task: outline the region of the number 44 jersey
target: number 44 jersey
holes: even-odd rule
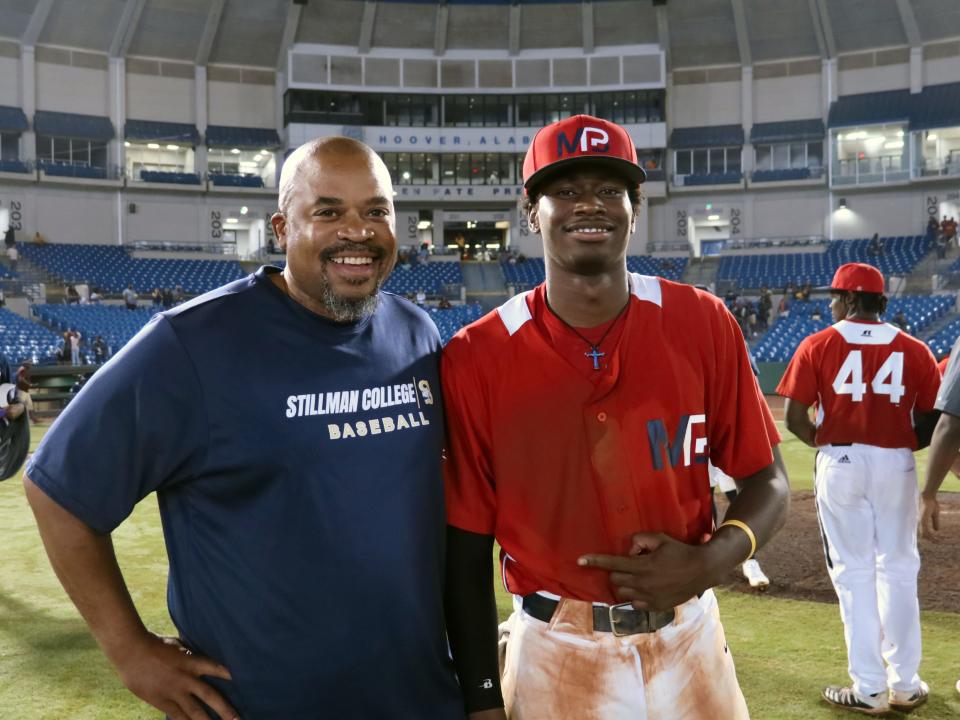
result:
[[[939,387],[940,377],[934,356],[925,344],[890,325],[877,322],[844,320],[804,339],[791,360],[777,390],[779,394],[817,410],[816,445],[859,443],[888,448],[917,448],[917,441],[913,428],[913,416],[932,411]]]

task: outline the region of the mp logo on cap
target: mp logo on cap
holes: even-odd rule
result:
[[[578,128],[571,142],[563,131],[559,132],[557,136],[557,158],[563,157],[565,149],[568,153],[575,153],[578,145],[581,153],[585,153],[591,151],[605,153],[609,151],[609,134],[604,129],[586,126],[588,127]]]

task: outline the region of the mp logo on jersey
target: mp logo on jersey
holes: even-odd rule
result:
[[[576,154],[579,145],[579,153],[585,153],[592,152],[605,153],[609,151],[609,134],[604,129],[588,126],[583,128],[578,128],[571,142],[564,132],[559,132],[557,136],[557,158],[564,157],[564,150],[569,154]]]
[[[706,420],[704,414],[695,414],[691,415],[681,415],[675,429],[671,441],[665,420],[658,418],[647,421],[648,439],[654,471],[664,469],[664,458],[671,467],[675,467],[682,462],[683,467],[688,467],[693,463],[703,464],[708,461],[707,439],[703,432]],[[699,430],[702,436],[694,438],[696,424],[702,426]]]

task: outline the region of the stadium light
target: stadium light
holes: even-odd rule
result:
[[[174,144],[167,144],[165,149],[172,150],[179,150],[181,146]]]
[[[240,154],[240,150],[237,148],[233,148],[229,151],[233,154]]]
[[[428,220],[420,220],[417,225],[418,230],[424,230],[432,228],[432,221]]]
[[[129,141],[125,141],[124,143],[124,147],[128,147],[127,148],[131,147],[131,143]]]
[[[845,198],[840,198],[838,204],[838,209],[841,210],[847,209],[847,205],[846,200]]]
[[[160,145],[157,143],[148,143],[147,147],[150,149],[156,150],[160,149]]]
[[[246,215],[248,212],[248,207],[246,206],[242,206],[240,209],[241,216],[242,215]]]

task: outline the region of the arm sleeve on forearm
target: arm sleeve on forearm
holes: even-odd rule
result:
[[[475,712],[504,706],[500,686],[497,631],[498,621],[493,582],[493,537],[448,527],[446,585],[446,621],[452,656],[461,687],[467,712]]]

